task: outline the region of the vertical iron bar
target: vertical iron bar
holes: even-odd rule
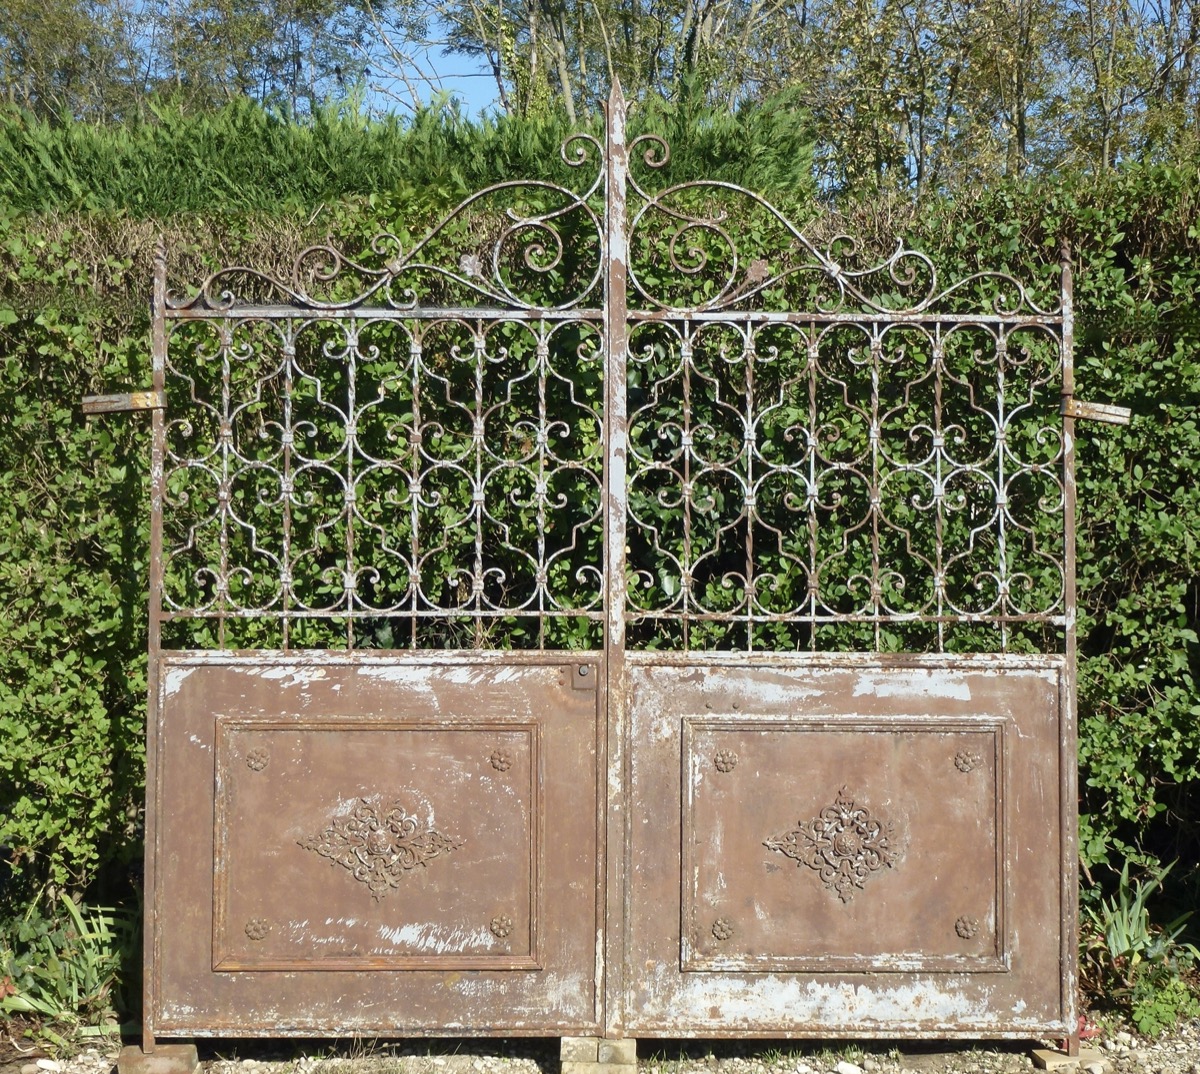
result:
[[[933,450],[936,462],[935,473],[935,572],[934,587],[936,602],[938,652],[946,652],[945,623],[944,619],[946,586],[944,549],[945,539],[945,465],[945,458],[943,418],[943,379],[945,370],[943,326],[939,324],[935,328],[933,360],[934,380]]]
[[[686,576],[681,578],[682,618],[682,649],[689,652],[691,648],[690,625],[690,614],[694,605],[691,581],[694,563],[692,536],[693,523],[692,512],[693,503],[692,486],[692,445],[694,436],[692,398],[692,374],[695,363],[693,345],[693,323],[688,319],[680,324],[681,338],[681,359],[683,399],[683,426],[687,441],[683,458],[684,493],[682,497],[683,516],[683,540],[682,563]]]
[[[486,344],[482,320],[476,320],[474,328],[475,354],[472,444],[474,468],[472,485],[473,507],[475,521],[474,544],[474,568],[472,602],[474,610],[474,637],[473,648],[479,651],[483,646],[483,618],[480,613],[483,601],[484,557],[483,541],[485,512],[483,467],[484,443],[483,415],[484,411],[483,386],[483,373],[486,362]]]
[[[604,663],[607,719],[606,826],[602,858],[606,863],[606,892],[599,893],[605,913],[603,966],[597,968],[597,985],[603,998],[603,1025],[606,1036],[623,1036],[625,957],[625,929],[631,910],[626,882],[631,833],[623,789],[631,785],[628,768],[625,664],[628,418],[627,395],[627,194],[628,158],[625,136],[626,105],[619,82],[615,82],[609,96],[606,118],[605,170],[605,217],[606,285],[603,320],[605,365],[604,540],[605,567],[603,588],[606,618]]]
[[[163,506],[165,494],[165,418],[162,408],[152,411],[150,547],[148,630],[148,697],[146,731],[146,799],[144,877],[145,909],[143,921],[143,1051],[148,1054],[155,1050],[154,1023],[157,1003],[154,988],[158,958],[156,947],[156,884],[155,866],[160,857],[157,851],[158,739],[159,694],[163,587]],[[152,389],[159,392],[165,391],[166,332],[165,319],[166,289],[166,249],[161,236],[155,248],[151,335]]]
[[[409,483],[410,527],[410,573],[409,578],[410,600],[410,649],[418,648],[419,634],[417,626],[422,586],[420,578],[421,553],[420,540],[420,508],[422,435],[420,397],[420,377],[423,349],[422,322],[416,321],[411,323],[410,346],[411,378],[410,401],[411,411]]]
[[[996,492],[997,548],[997,566],[999,579],[998,608],[1000,616],[1000,652],[1008,652],[1010,627],[1007,617],[1012,610],[1009,588],[1011,574],[1008,553],[1006,520],[1007,500],[1006,485],[1008,476],[1005,464],[1008,449],[1006,424],[1010,417],[1006,403],[1008,340],[1005,328],[1002,324],[997,329],[996,373],[997,377],[996,436],[997,480]]]
[[[537,549],[535,586],[537,594],[538,624],[538,650],[546,649],[546,635],[548,600],[547,545],[546,541],[548,492],[547,481],[549,441],[548,436],[549,421],[547,397],[547,371],[549,367],[549,339],[550,325],[544,322],[537,325],[537,349],[536,353],[538,402],[537,444],[538,458],[537,481],[535,487],[537,506]]]
[[[880,535],[881,492],[882,480],[880,450],[881,424],[881,386],[882,336],[878,325],[872,328],[871,351],[871,409],[870,422],[871,478],[870,498],[872,575],[870,581],[873,634],[873,651],[880,652],[882,648],[881,642],[882,590],[883,566],[881,559]]]
[[[352,319],[347,328],[346,374],[347,380],[347,389],[344,436],[346,484],[344,496],[346,514],[344,587],[347,613],[346,624],[347,650],[355,649],[354,616],[356,601],[355,534],[354,518],[356,509],[356,501],[354,459],[357,437],[357,399],[356,384],[358,369],[357,361],[360,323]]]
[[[1079,1035],[1075,1020],[1075,1004],[1078,950],[1078,842],[1077,676],[1076,508],[1077,498],[1075,475],[1075,418],[1063,415],[1064,575],[1066,685],[1061,724],[1060,775],[1060,804],[1063,845],[1062,856],[1067,866],[1063,880],[1061,973],[1062,1005],[1074,1030],[1067,1035],[1067,1051],[1078,1055]],[[1061,253],[1062,373],[1062,395],[1069,400],[1074,394],[1073,348],[1074,344],[1073,277],[1070,242],[1064,241]]]
[[[236,322],[228,319],[221,324],[221,406],[218,433],[220,469],[218,498],[220,562],[217,582],[218,648],[226,648],[226,625],[230,610],[229,582],[231,570],[230,565],[229,541],[231,484],[230,457],[232,434],[232,380],[231,353]]]
[[[281,541],[282,545],[283,576],[281,580],[282,633],[281,637],[284,650],[289,650],[291,642],[291,621],[289,613],[292,606],[293,589],[292,566],[292,527],[293,435],[294,416],[293,405],[296,328],[294,322],[288,322],[285,327],[286,348],[284,355],[283,427],[282,436],[282,460],[283,472],[281,506],[283,512]]]
[[[808,443],[807,447],[808,465],[806,497],[809,559],[807,584],[808,590],[809,648],[812,653],[817,650],[817,600],[819,585],[819,564],[817,473],[819,450],[817,381],[819,369],[819,333],[815,323],[810,322],[808,344]]]
[[[754,528],[756,509],[756,498],[754,474],[754,458],[756,423],[754,404],[754,363],[755,339],[753,323],[747,323],[743,339],[745,416],[743,430],[743,449],[745,460],[744,478],[745,482],[744,507],[746,518],[745,591],[746,611],[746,651],[754,651],[755,632],[754,617],[756,606],[755,592],[756,580],[754,560]]]

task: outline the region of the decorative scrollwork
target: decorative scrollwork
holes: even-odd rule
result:
[[[625,591],[629,644],[686,649],[1003,650],[1059,647],[1068,624],[1066,469],[1070,456],[1058,413],[1065,359],[1063,311],[1006,274],[982,272],[946,285],[926,255],[900,247],[875,255],[843,235],[817,243],[766,199],[728,182],[667,182],[670,146],[656,134],[632,139],[628,179],[591,134],[563,143],[558,178],[498,183],[469,197],[414,243],[385,232],[353,257],[329,241],[302,251],[279,277],[230,265],[166,304],[164,463],[155,501],[164,523],[160,577],[167,646],[594,649],[602,645],[606,594]],[[605,452],[614,447],[605,401],[620,400],[627,411],[626,502],[605,497]],[[612,386],[602,293],[623,287],[626,383]],[[605,555],[611,511],[625,510],[625,553],[618,568]],[[608,236],[612,204],[626,197],[626,234]],[[625,248],[626,276],[607,260]]]
[[[893,844],[893,827],[891,822],[881,821],[866,808],[857,804],[844,787],[838,794],[834,803],[824,809],[812,820],[799,822],[797,827],[764,841],[765,847],[783,854],[816,871],[824,885],[847,904],[871,875],[896,863],[897,853]]]
[[[349,871],[354,878],[367,886],[374,899],[380,899],[390,890],[398,887],[407,873],[462,846],[463,840],[447,836],[431,829],[422,829],[420,823],[398,803],[385,807],[376,799],[360,798],[350,817],[337,819],[320,835],[299,842],[299,846],[316,853]]]
[[[583,169],[591,160],[596,169],[581,190],[544,179],[500,182],[468,196],[408,249],[394,233],[382,232],[371,241],[368,256],[354,259],[327,241],[300,251],[287,274],[278,278],[248,266],[229,266],[211,274],[191,295],[168,294],[167,303],[170,310],[221,312],[248,305],[285,304],[298,310],[327,312],[359,308],[369,304],[403,313],[432,306],[461,306],[469,302],[520,310],[551,308],[559,311],[578,306],[599,292],[603,266],[599,253],[603,246],[600,213],[594,203],[603,178],[601,143],[591,135],[575,134],[563,143],[560,156],[568,169]],[[552,299],[546,288],[551,281],[558,292]]]

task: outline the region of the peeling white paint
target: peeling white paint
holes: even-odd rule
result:
[[[735,980],[687,982],[681,990],[672,987],[673,967],[664,966],[653,969],[654,982],[642,982],[648,994],[663,1004],[662,1014],[676,1022],[682,1010],[713,1012],[704,1022],[718,1020],[725,1025],[760,1024],[764,1010],[788,1011],[788,1021],[829,1026],[887,1025],[892,1030],[907,1028],[960,1028],[964,1025],[984,1025],[1010,1021],[1025,1008],[1021,1003],[1008,1012],[995,1006],[991,988],[963,990],[952,980],[918,979],[891,986],[845,982],[824,982],[807,977],[771,975],[754,979],[753,983]],[[642,1013],[648,1013],[659,1004],[653,1002]]]
[[[971,701],[970,683],[958,673],[936,670],[906,669],[889,671],[881,674],[861,674],[854,685],[853,696],[858,697],[868,696],[880,698],[919,696]]]
[[[285,687],[303,686],[327,679],[329,675],[328,669],[322,666],[307,666],[286,665],[246,669],[249,674],[262,679],[281,682]]]
[[[163,689],[165,697],[171,697],[178,693],[186,679],[192,675],[196,669],[195,667],[173,667],[168,670],[164,682]]]
[[[441,955],[458,953],[471,948],[492,949],[494,938],[487,927],[480,927],[474,930],[450,929],[434,924],[407,924],[393,927],[381,924],[377,931],[380,938],[394,945]]]

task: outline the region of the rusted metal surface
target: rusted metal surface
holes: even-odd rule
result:
[[[634,743],[628,806],[640,819],[628,849],[633,888],[629,925],[626,1026],[635,1035],[1027,1035],[1049,1026],[1067,1026],[1059,980],[1067,973],[1058,939],[1074,911],[1070,877],[1061,864],[1073,804],[1060,798],[1059,769],[1074,762],[1062,749],[1064,661],[1060,657],[892,659],[851,654],[835,661],[824,655],[712,661],[693,654],[668,663],[646,652],[629,656]]]
[[[1086,402],[1072,398],[1063,397],[1062,414],[1074,418],[1099,421],[1110,424],[1129,425],[1131,418],[1131,409],[1119,406]]]
[[[587,1032],[600,1026],[597,980],[597,662],[545,657],[509,660],[295,656],[183,654],[163,658],[160,679],[156,857],[159,867],[153,907],[156,930],[150,989],[155,1033],[228,1035],[320,1033]]]
[[[1070,265],[1065,253],[1061,292],[1046,300],[1002,273],[941,283],[928,257],[902,249],[874,262],[844,239],[820,249],[762,197],[727,183],[671,182],[669,147],[653,135],[626,140],[624,100],[614,89],[604,143],[580,134],[564,144],[559,178],[498,184],[470,197],[412,247],[384,234],[359,258],[322,246],[303,252],[284,280],[232,265],[181,296],[167,291],[165,252],[156,260],[152,390],[169,408],[153,410],[146,1048],[159,1036],[263,1034],[1021,1035],[1067,1033],[1074,1023],[1074,420]]]
[[[162,391],[143,391],[138,392],[85,396],[82,401],[82,412],[88,415],[106,413],[163,409],[165,405],[165,399]]]

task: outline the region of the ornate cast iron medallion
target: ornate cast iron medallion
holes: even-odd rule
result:
[[[261,941],[268,935],[271,929],[270,923],[266,919],[260,918],[252,918],[246,924],[244,930],[248,938],[253,941]]]
[[[490,931],[498,938],[503,939],[507,937],[511,934],[513,927],[513,921],[509,916],[502,914],[493,918],[490,923]]]
[[[257,747],[250,750],[246,757],[246,764],[252,770],[257,772],[264,770],[269,761],[269,753],[265,748]]]
[[[506,772],[511,768],[513,761],[511,753],[503,748],[498,748],[492,752],[489,759],[491,766],[498,771],[502,772]]]
[[[977,934],[979,927],[979,923],[978,919],[967,916],[960,916],[955,923],[955,930],[957,935],[963,939],[971,939]]]
[[[732,923],[727,918],[718,918],[714,923],[711,930],[714,937],[719,941],[726,941],[732,937],[734,930]]]
[[[315,852],[350,871],[355,879],[367,885],[373,897],[378,900],[391,889],[399,886],[404,875],[419,866],[424,867],[429,860],[458,848],[464,842],[429,829],[422,831],[416,818],[408,814],[398,802],[384,808],[378,800],[361,798],[349,819],[337,819],[320,836],[299,842],[300,847]]]
[[[798,827],[764,841],[765,846],[817,871],[822,881],[846,904],[871,874],[894,864],[897,853],[891,844],[893,829],[891,822],[882,821],[850,797],[843,787],[833,804],[823,809],[817,817],[807,822],[798,822]]]

